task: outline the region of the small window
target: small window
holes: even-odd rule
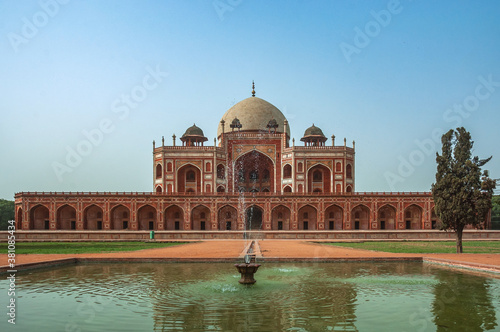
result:
[[[292,177],[292,169],[290,165],[288,164],[284,166],[283,171],[283,176],[286,180],[287,179]]]
[[[225,177],[225,170],[223,165],[219,164],[217,167],[217,178],[222,179],[226,178]]]
[[[352,167],[349,163],[346,167],[346,176],[348,179],[352,179]]]
[[[156,167],[156,178],[161,178],[162,176],[162,167],[159,163]]]
[[[322,181],[322,172],[319,170],[317,170],[313,172],[313,181]]]
[[[268,181],[270,177],[270,173],[268,169],[265,169],[263,172],[263,179],[266,183]]]
[[[172,167],[173,169],[172,165],[171,161],[170,163],[169,161],[167,164],[167,170],[168,172],[172,172]]]
[[[300,161],[297,166],[298,172],[303,172],[303,165]]]
[[[190,182],[194,182],[196,179],[195,172],[193,170],[189,170],[186,174],[186,181]]]

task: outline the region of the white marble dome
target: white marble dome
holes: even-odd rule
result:
[[[283,133],[285,117],[279,109],[270,103],[258,97],[250,97],[243,100],[231,107],[223,116],[221,120],[225,120],[225,132],[231,132],[230,123],[236,118],[238,118],[242,126],[241,131],[268,131],[267,125],[271,119],[275,119],[278,125],[276,132]],[[217,136],[219,138],[222,132],[222,127],[219,121]],[[290,127],[288,123],[287,128],[287,134],[290,135]]]

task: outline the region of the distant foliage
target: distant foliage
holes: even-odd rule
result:
[[[10,220],[14,220],[15,218],[15,206],[14,201],[4,200],[5,199],[0,199],[0,230],[7,230],[8,222]]]
[[[436,213],[441,221],[441,228],[455,231],[457,242],[457,253],[462,253],[462,237],[464,226],[469,225],[480,228],[492,205],[493,190],[496,186],[496,181],[489,178],[488,171],[481,171],[481,167],[487,163],[491,158],[482,160],[471,155],[473,144],[470,133],[466,131],[463,126],[454,130],[450,130],[442,136],[442,155],[437,154],[436,160],[437,164],[436,182],[432,186],[432,191]]]

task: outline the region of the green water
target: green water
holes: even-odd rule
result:
[[[385,331],[499,331],[500,303],[500,279],[453,271],[438,266],[419,263],[310,263],[280,264],[263,263],[255,277],[258,283],[248,288],[237,283],[240,277],[232,264],[186,264],[134,263],[130,264],[103,264],[73,265],[51,269],[37,270],[17,274],[16,323],[14,327],[7,323],[6,308],[0,322],[0,331],[135,331]],[[0,286],[2,308],[8,304],[6,275],[2,275]]]

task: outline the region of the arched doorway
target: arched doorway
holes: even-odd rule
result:
[[[138,222],[139,230],[152,230],[156,229],[156,209],[153,207],[149,205],[145,205],[138,210]]]
[[[192,210],[191,215],[191,226],[193,230],[210,230],[211,228],[211,216],[210,209],[205,206],[201,205],[199,205]]]
[[[369,208],[364,205],[357,205],[351,212],[351,229],[358,230],[367,230],[371,227],[369,227],[370,219],[369,221],[370,212]]]
[[[377,216],[377,223],[378,229],[382,230],[387,229],[392,230],[397,229],[396,220],[396,210],[393,206],[389,205],[383,205],[379,210]]]
[[[342,230],[343,228],[343,212],[342,208],[336,205],[332,205],[325,210],[325,229],[328,230]]]
[[[183,211],[179,206],[175,205],[168,207],[165,211],[165,224],[164,226],[165,230],[183,230],[184,228],[184,215]]]
[[[309,169],[308,173],[308,192],[313,193],[328,193],[332,190],[330,185],[331,179],[330,180],[331,174],[330,169],[323,165],[317,165]]]
[[[86,230],[102,230],[103,228],[103,209],[95,205],[91,205],[84,210],[84,223],[83,228]]]
[[[245,217],[245,229],[248,230],[260,230],[262,229],[263,217],[263,210],[259,207],[255,205],[253,205],[246,210]]]
[[[237,222],[238,218],[237,213],[237,209],[231,206],[227,205],[219,209],[218,216],[218,229],[221,230],[237,230]]]
[[[179,169],[177,173],[177,192],[201,192],[201,173],[199,169],[193,165],[187,164]]]
[[[128,208],[122,205],[119,205],[114,207],[111,211],[110,229],[117,230],[124,230],[129,228],[130,214],[130,212]]]
[[[272,230],[290,230],[290,218],[291,214],[290,209],[285,206],[281,205],[279,205],[272,210],[271,219],[272,226]]]
[[[309,205],[306,205],[299,209],[298,214],[298,229],[301,230],[316,230],[317,228],[317,210],[313,207]]]
[[[39,206],[36,206],[30,210],[30,227],[28,228],[35,230],[49,230],[50,228],[49,213],[49,209],[46,207],[42,205],[37,205]]]
[[[76,211],[73,207],[68,205],[64,205],[57,210],[57,216],[56,229],[63,230],[76,230]]]
[[[422,208],[416,205],[412,204],[405,209],[404,214],[404,224],[403,228],[406,229],[422,229]]]
[[[270,192],[274,192],[274,166],[271,159],[265,155],[255,150],[253,150],[237,159],[234,166],[234,192],[261,192],[267,188]]]

